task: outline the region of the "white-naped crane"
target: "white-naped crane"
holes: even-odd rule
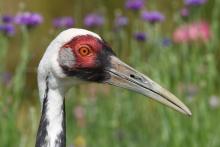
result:
[[[77,84],[88,82],[92,82],[108,84],[131,90],[149,97],[178,111],[190,116],[191,114],[190,110],[179,100],[172,94],[153,81],[148,77],[129,66],[116,57],[110,46],[97,34],[83,29],[72,28],[62,32],[50,43],[40,62],[38,69],[38,83],[40,99],[42,108],[41,112],[42,112],[36,140],[36,147],[66,147],[65,106],[64,96],[69,88]]]

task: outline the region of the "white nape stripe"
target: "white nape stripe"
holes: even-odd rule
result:
[[[48,120],[47,133],[48,133],[46,139],[46,140],[51,147],[55,146],[56,145],[56,141],[59,141],[60,134],[64,131],[65,131],[62,125],[63,119],[65,119],[64,116],[64,112],[63,107],[64,97],[58,89],[49,89],[48,93],[48,97],[46,112],[46,119]]]

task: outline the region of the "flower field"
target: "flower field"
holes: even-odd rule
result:
[[[189,118],[141,95],[125,90],[106,85],[92,84],[84,84],[74,87],[66,94],[67,147],[187,147],[220,147],[220,141],[220,55],[220,0],[180,0],[176,1],[166,0],[121,0],[117,1],[83,0],[69,0],[65,3],[60,1],[46,2],[42,0],[36,1],[1,0],[0,5],[0,130],[0,147],[27,147],[34,146],[41,113],[41,109],[36,78],[38,64],[49,43],[63,30],[74,27],[87,29],[97,33],[105,39],[120,59],[148,76],[173,93],[191,109],[193,115]]]

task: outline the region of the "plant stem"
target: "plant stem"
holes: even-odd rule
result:
[[[26,26],[22,26],[21,28],[22,34],[22,45],[21,50],[20,61],[16,69],[13,81],[13,92],[16,96],[20,97],[22,92],[23,92],[25,86],[26,80],[26,75],[27,67],[29,59],[29,52],[28,48],[29,44],[29,38],[28,31]]]

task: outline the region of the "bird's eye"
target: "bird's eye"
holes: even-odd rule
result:
[[[83,46],[81,47],[80,47],[78,51],[81,56],[87,56],[91,54],[92,52],[90,47],[88,46]]]

